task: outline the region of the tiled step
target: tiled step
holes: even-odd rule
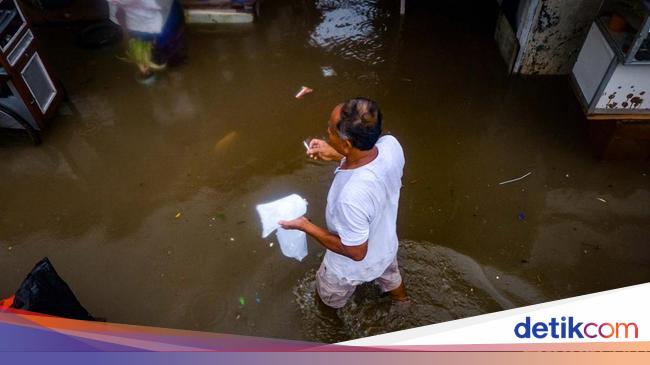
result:
[[[181,0],[186,13],[186,21],[191,24],[211,24],[220,23],[224,24],[243,23],[249,23],[253,21],[253,11],[256,0],[237,1],[225,0]]]
[[[213,24],[220,23],[225,24],[248,23],[253,22],[254,18],[252,12],[244,11],[239,11],[231,9],[221,9],[215,8],[211,9],[207,8],[187,8],[185,9],[187,23],[194,24]]]

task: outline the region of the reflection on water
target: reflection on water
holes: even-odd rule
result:
[[[325,342],[337,342],[472,316],[515,307],[524,302],[541,301],[543,296],[536,287],[511,276],[499,274],[500,285],[493,284],[494,270],[488,267],[483,267],[471,258],[444,247],[425,242],[402,241],[400,245],[399,261],[411,303],[393,303],[389,297],[382,295],[376,285],[369,283],[359,286],[351,299],[345,307],[337,311],[337,317],[319,309],[315,301],[315,270],[310,270],[294,289],[294,294],[301,311],[304,336],[313,340]]]
[[[315,5],[321,14],[321,21],[310,35],[310,43],[331,53],[345,58],[358,60],[368,64],[374,65],[385,62],[381,51],[386,47],[384,36],[391,13],[384,7],[378,7],[379,0],[359,0],[355,1],[345,0],[319,0]]]

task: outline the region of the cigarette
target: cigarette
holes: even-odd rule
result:
[[[309,150],[309,146],[306,141],[303,141],[303,144],[307,151]]]
[[[310,88],[305,86],[302,86],[298,93],[294,97],[299,99],[301,98],[305,95],[310,93],[314,90]]]

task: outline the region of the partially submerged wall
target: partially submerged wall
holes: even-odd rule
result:
[[[541,0],[537,9],[527,44],[523,46],[523,55],[520,73],[525,74],[569,74],[591,25],[595,18],[603,0]]]

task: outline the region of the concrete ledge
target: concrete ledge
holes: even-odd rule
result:
[[[234,24],[249,23],[253,22],[253,14],[245,12],[240,12],[229,9],[188,9],[185,11],[186,15],[186,21],[191,24]]]

